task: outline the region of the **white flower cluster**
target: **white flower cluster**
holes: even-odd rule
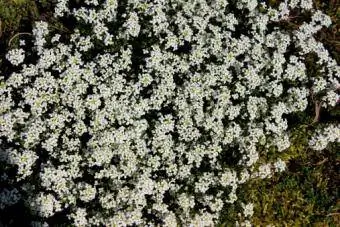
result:
[[[322,128],[318,129],[312,137],[309,142],[309,146],[314,150],[316,150],[320,151],[326,148],[329,143],[340,143],[340,125],[333,124],[329,124],[329,125]]]
[[[6,54],[6,58],[12,65],[17,66],[21,64],[23,61],[24,63],[25,56],[25,52],[24,50],[20,48],[21,49],[13,49],[11,50]]]
[[[39,179],[19,189],[30,197],[23,198],[40,220],[48,221],[56,212],[63,211],[73,226],[212,226],[218,223],[221,211],[238,202],[238,188],[254,177],[263,179],[285,170],[285,163],[279,159],[274,163],[263,163],[255,169],[264,148],[282,152],[290,146],[287,115],[305,110],[308,105],[310,80],[315,81],[316,90],[320,91],[329,83],[338,83],[340,68],[322,45],[313,38],[313,34],[331,22],[322,12],[313,10],[312,0],[286,1],[277,10],[255,0],[247,1],[165,0],[149,1],[88,0],[71,9],[68,0],[57,0],[55,17],[72,16],[80,27],[75,29],[68,42],[63,43],[65,36],[49,31],[47,22],[38,22],[34,28],[35,48],[37,55],[36,63],[24,64],[24,52],[10,51],[7,58],[15,65],[23,62],[21,68],[0,80],[0,117],[1,159],[18,168],[18,180]],[[296,32],[290,33],[276,25],[295,9],[311,11],[312,22],[303,24]],[[306,53],[318,54],[318,64],[324,73],[316,78],[307,70]],[[330,128],[317,148],[336,138],[331,132],[334,128]],[[245,217],[252,217],[253,205],[250,200],[243,208]],[[240,225],[250,226],[249,220]]]
[[[18,167],[17,177],[17,181],[24,179],[29,176],[33,173],[32,168],[38,158],[37,154],[34,152],[30,150],[25,150],[21,152],[18,151],[14,149],[9,149],[5,150],[2,150],[0,154],[0,159],[7,162],[8,164],[15,165]]]
[[[61,206],[60,204],[52,194],[47,194],[41,193],[32,198],[31,200],[29,205],[30,205],[32,211],[38,214],[39,216],[44,217],[46,218],[51,216],[55,213],[59,211],[61,211]]]
[[[249,217],[251,217],[253,215],[254,211],[253,212],[254,205],[251,203],[247,203],[249,204],[242,204],[242,206],[244,210],[243,212],[244,216]]]
[[[274,172],[281,172],[285,171],[286,167],[286,163],[282,160],[279,157],[276,162],[272,163],[268,163],[260,165],[257,170],[253,172],[251,178],[256,178],[258,177],[262,179],[269,178],[271,178]]]
[[[35,43],[38,53],[41,53],[43,49],[43,47],[46,43],[45,37],[49,32],[48,28],[48,24],[47,23],[43,21],[38,21],[40,22],[36,22],[35,27],[33,30],[33,34],[35,38]]]

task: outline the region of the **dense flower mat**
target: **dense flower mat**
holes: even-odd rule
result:
[[[284,1],[275,9],[263,1],[249,0],[152,0],[147,1],[135,0],[86,0],[82,3],[65,0],[57,0],[54,17],[69,22],[73,29],[71,34],[59,34],[44,21],[36,22],[32,37],[21,38],[19,47],[9,50],[6,56],[10,71],[1,75],[0,94],[1,115],[0,120],[0,158],[6,170],[1,176],[1,180],[10,186],[0,193],[0,210],[23,200],[35,219],[34,225],[39,226],[55,215],[64,215],[72,226],[158,226],[213,226],[218,224],[221,212],[232,204],[241,203],[243,221],[237,224],[249,226],[253,210],[253,201],[240,201],[237,192],[242,185],[254,178],[270,178],[274,173],[285,171],[286,163],[279,158],[272,162],[256,165],[269,149],[279,154],[290,147],[290,131],[286,116],[305,111],[317,98],[323,108],[331,108],[337,105],[340,68],[324,46],[313,37],[318,31],[331,25],[330,17],[314,8],[311,0],[296,0]],[[315,132],[308,143],[314,150],[322,150],[331,142],[340,142],[340,124],[329,124]],[[309,19],[293,32],[286,29],[281,24],[290,20],[292,11],[307,14]],[[316,55],[318,72],[308,72],[305,61],[308,54]]]

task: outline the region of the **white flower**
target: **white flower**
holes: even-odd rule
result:
[[[45,37],[49,32],[48,28],[48,24],[46,22],[42,21],[39,21],[35,23],[35,27],[34,27],[33,31],[32,31],[35,38],[35,44],[37,48],[39,54],[40,53],[41,53],[46,42]]]
[[[68,3],[68,0],[58,0],[58,1],[54,10],[55,10],[54,15],[56,17],[60,17],[64,16],[64,14],[69,12],[68,5],[67,7]]]
[[[244,209],[243,213],[245,217],[252,217],[254,212],[253,210],[254,206],[252,203],[247,203],[249,204],[242,204],[243,209]]]
[[[61,208],[60,204],[52,194],[48,194],[40,193],[30,202],[31,209],[40,216],[44,218],[47,218],[51,216],[56,212],[60,211],[62,209]]]
[[[78,226],[81,227],[87,226],[88,224],[87,217],[86,219],[87,214],[86,209],[82,208],[77,208],[77,210],[69,216],[74,220],[74,225],[78,227]]]
[[[25,40],[19,40],[19,46],[25,46],[26,44]]]
[[[236,191],[231,191],[233,192],[229,193],[228,198],[226,201],[228,203],[229,203],[233,204],[238,198],[235,192]]]
[[[195,204],[194,197],[192,196],[189,197],[189,196],[185,194],[181,194],[178,198],[179,202],[178,203],[183,209],[186,212],[188,212],[190,208],[193,208]]]
[[[38,158],[38,157],[35,152],[34,152],[30,150],[24,150],[20,152],[16,150],[8,150],[7,159],[7,161],[11,164],[17,165],[18,167],[18,175],[17,180],[19,181],[24,179],[32,174],[32,168]]]
[[[86,183],[84,183],[79,185],[79,197],[82,201],[87,202],[88,202],[94,199],[96,195],[96,188]]]
[[[330,124],[322,128],[317,130],[309,141],[309,146],[314,150],[318,150],[320,151],[326,148],[328,144],[328,143],[335,142],[339,143],[340,141],[340,125]]]
[[[21,64],[23,61],[24,63],[25,56],[25,52],[24,50],[20,48],[21,49],[13,49],[11,50],[6,54],[6,58],[12,65],[17,66]]]
[[[256,97],[250,96],[248,101],[247,104],[247,110],[249,115],[249,119],[252,120],[253,120],[260,116],[260,114],[266,112],[267,110],[267,102],[265,98],[260,97]]]
[[[338,99],[338,94],[334,91],[330,90],[329,92],[328,90],[326,96],[322,97],[322,99],[324,102],[322,103],[324,107],[332,107],[336,106]]]
[[[328,27],[332,24],[331,18],[327,15],[323,13],[321,12],[323,11],[318,10],[313,14],[312,19],[312,21],[317,23],[319,23],[323,26]]]
[[[309,10],[313,8],[313,1],[311,0],[301,0],[300,5],[301,8],[307,10]]]
[[[266,178],[270,178],[272,173],[271,169],[271,165],[269,164],[264,164],[260,166],[257,173],[256,172],[256,176],[258,176],[262,179]]]
[[[285,162],[284,162],[280,159],[279,159],[274,163],[275,171],[278,172],[282,172],[286,169],[286,165]]]
[[[236,184],[237,180],[236,172],[232,170],[228,170],[224,172],[221,176],[220,182],[222,186],[232,186]]]
[[[284,135],[280,136],[282,137],[277,137],[274,139],[274,143],[277,147],[279,152],[281,152],[290,147],[291,144],[289,140],[289,136],[286,134]]]
[[[167,215],[166,216],[163,221],[164,221],[164,225],[167,226],[177,226],[178,222],[177,224],[177,220],[175,214],[173,212],[169,212],[171,213]]]
[[[140,31],[139,19],[137,14],[134,12],[132,13],[130,13],[129,17],[125,24],[124,25],[127,29],[128,34],[132,36],[133,37],[137,37]]]
[[[246,182],[250,177],[250,174],[249,173],[246,169],[242,171],[241,174],[240,178],[238,182],[240,184],[242,184]]]
[[[314,80],[313,92],[317,93],[325,89],[326,89],[327,83],[327,81],[326,80],[322,78],[319,78]]]

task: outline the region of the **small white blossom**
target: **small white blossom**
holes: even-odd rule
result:
[[[314,150],[322,150],[326,148],[329,142],[330,143],[334,142],[339,143],[340,141],[340,126],[338,125],[331,124],[323,128],[317,130],[309,141],[309,146]]]
[[[86,210],[85,208],[78,208],[75,213],[71,214],[70,216],[74,221],[74,225],[78,227],[78,226],[80,227],[89,225],[88,224],[88,222],[86,216],[87,215]]]
[[[129,16],[129,17],[124,26],[127,28],[127,32],[133,37],[137,37],[140,31],[139,19],[137,14],[135,13],[131,13]]]
[[[252,217],[254,212],[253,210],[254,206],[252,203],[247,203],[249,204],[242,204],[243,209],[244,209],[243,213],[245,217]]]
[[[23,61],[24,63],[25,55],[25,51],[22,49],[14,49],[10,50],[6,55],[6,58],[12,65],[17,66],[21,64]]]
[[[275,171],[278,172],[282,172],[286,169],[286,165],[285,162],[280,159],[279,159],[274,163]]]
[[[60,211],[62,209],[61,208],[60,204],[52,194],[48,194],[40,193],[31,201],[30,205],[33,211],[37,213],[38,215],[42,217],[47,218],[51,216],[56,212]]]

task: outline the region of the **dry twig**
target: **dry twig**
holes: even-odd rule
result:
[[[327,214],[327,216],[329,216],[340,215],[340,213],[338,212],[333,213]]]
[[[2,35],[2,20],[0,18],[0,38]]]
[[[314,165],[314,166],[318,166],[324,164],[327,160],[328,162],[328,158],[323,159],[325,160],[320,161],[315,164]]]
[[[315,104],[315,116],[313,120],[313,123],[317,123],[318,122],[320,117],[321,103],[320,101],[316,101]]]

